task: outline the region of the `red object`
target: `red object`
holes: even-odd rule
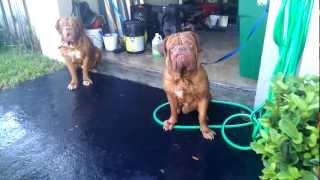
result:
[[[202,15],[205,17],[210,16],[208,15],[215,13],[213,12],[218,12],[219,8],[218,4],[214,3],[202,3],[204,4],[200,4],[199,6],[202,12]]]
[[[91,26],[93,29],[100,28],[103,26],[103,20],[100,18],[99,17],[95,18],[95,19],[91,24]]]

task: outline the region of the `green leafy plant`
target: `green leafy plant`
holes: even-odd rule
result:
[[[260,120],[263,128],[260,131],[260,138],[251,144],[252,148],[257,154],[261,154],[264,167],[260,178],[264,180],[293,180],[297,179],[310,180],[317,180],[319,175],[319,99],[319,76],[309,76],[307,77],[289,77],[285,81],[283,77],[277,77],[272,84],[272,91],[273,97],[270,101],[266,102],[264,114]]]

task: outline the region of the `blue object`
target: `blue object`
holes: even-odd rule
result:
[[[202,64],[204,65],[213,64],[228,60],[229,58],[233,56],[239,52],[241,48],[245,47],[247,43],[254,33],[261,25],[264,20],[267,16],[269,11],[269,1],[268,1],[264,11],[262,15],[258,18],[248,34],[245,42],[241,44],[240,45],[240,46],[232,50],[220,58],[213,62],[203,62]]]

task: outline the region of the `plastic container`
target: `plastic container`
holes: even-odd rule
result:
[[[160,34],[159,33],[155,33],[155,35],[153,39],[152,40],[152,57],[155,58],[160,58],[161,56],[161,49],[160,47],[163,40]]]
[[[220,16],[219,21],[219,26],[222,27],[227,27],[228,25],[228,16]]]
[[[110,34],[105,34],[103,37],[104,44],[106,51],[113,51],[117,49],[118,34],[116,33],[112,33]]]
[[[98,29],[86,29],[85,32],[90,39],[92,41],[93,45],[101,50],[103,49],[103,45],[102,30],[101,28],[96,28]]]
[[[219,19],[219,15],[210,15],[209,17],[210,21],[210,25],[212,26],[216,26]]]
[[[124,22],[124,26],[125,42],[126,51],[130,53],[140,53],[144,52],[145,48],[145,28],[144,24],[140,21],[136,20],[129,20]]]

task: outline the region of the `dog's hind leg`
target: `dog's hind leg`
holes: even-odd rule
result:
[[[95,73],[97,73],[98,72],[97,67],[97,66],[101,61],[102,55],[101,51],[97,48],[96,47],[95,52],[93,56],[93,59],[91,60],[93,60],[90,64],[90,66],[89,71]]]
[[[187,114],[197,109],[197,104],[192,102],[192,103],[187,104],[183,104],[182,109],[183,114]]]

